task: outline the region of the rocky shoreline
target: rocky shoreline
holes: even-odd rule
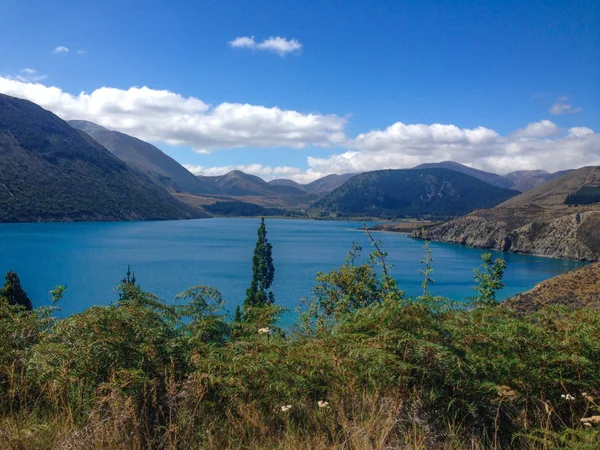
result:
[[[492,217],[484,217],[474,214],[451,220],[424,230],[415,230],[410,233],[411,237],[417,239],[429,239],[434,241],[447,242],[479,248],[549,257],[593,262],[600,260],[600,211],[578,212],[544,220],[530,222],[516,228],[511,227],[506,221],[496,220]]]

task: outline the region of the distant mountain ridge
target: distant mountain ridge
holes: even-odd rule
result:
[[[75,129],[52,113],[29,101],[0,94],[0,222],[48,221],[76,221],[176,219],[202,217],[207,215],[175,200],[169,193],[126,165],[88,135]]]
[[[527,191],[572,171],[573,170],[568,170],[552,173],[541,170],[525,170],[523,171],[514,171],[504,176],[513,182],[513,188],[522,192]]]
[[[348,216],[407,217],[449,217],[461,215],[478,208],[494,206],[516,195],[517,192],[493,186],[476,178],[454,170],[442,168],[431,168],[427,169],[406,169],[374,171],[355,176],[328,195],[314,204],[313,207],[327,213]]]
[[[509,179],[497,174],[475,169],[453,161],[444,161],[437,163],[427,163],[416,166],[415,169],[437,168],[441,168],[453,170],[469,175],[494,186],[507,189],[513,189],[514,183]]]
[[[154,146],[144,141],[120,132],[109,130],[101,126],[88,121],[78,120],[71,120],[66,123],[88,134],[112,153],[127,164],[148,176],[158,185],[170,190],[177,192],[183,191],[196,194],[216,194],[221,193],[213,184],[202,181],[173,159]]]

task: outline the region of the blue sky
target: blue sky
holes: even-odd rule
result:
[[[484,169],[507,173],[512,169],[543,168],[550,170],[600,163],[600,3],[596,1],[386,1],[261,1],[167,2],[145,1],[44,1],[2,0],[2,23],[0,37],[0,92],[31,99],[66,119],[84,118],[150,141],[198,173],[217,173],[237,166],[268,178],[289,176],[304,182],[326,173],[408,167],[420,162],[453,159]],[[233,46],[231,42],[240,37],[253,38],[246,46]],[[280,36],[279,46],[268,40]],[[56,87],[61,95],[42,87]],[[131,87],[149,88],[132,92]],[[69,51],[53,51],[62,46]],[[91,98],[81,99],[81,91]]]

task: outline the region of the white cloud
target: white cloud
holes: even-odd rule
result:
[[[47,78],[47,75],[38,73],[36,69],[29,68],[20,69],[18,74],[14,76],[7,76],[7,79],[13,80],[26,83],[31,82],[35,82],[43,80]]]
[[[398,122],[385,129],[361,134],[347,144],[351,149],[343,153],[323,158],[308,157],[308,165],[313,172],[324,173],[344,173],[383,169],[409,168],[422,163],[452,160],[480,169],[500,173],[529,169],[544,169],[550,172],[589,165],[600,165],[600,135],[587,127],[575,127],[564,131],[551,121],[543,120],[503,136],[493,130],[481,127],[473,129],[461,129],[453,125],[408,125]]]
[[[30,100],[53,112],[64,119],[80,119],[92,121],[109,129],[120,131],[147,141],[154,141],[208,150],[243,147],[285,147],[302,148],[313,145],[326,147],[345,143],[344,128],[347,119],[335,115],[305,114],[295,111],[249,104],[223,103],[213,107],[194,97],[185,97],[169,91],[134,87],[125,90],[106,87],[99,88],[88,94],[84,92],[74,95],[65,92],[58,88],[0,77],[0,92]]]
[[[553,105],[549,110],[550,113],[554,115],[570,114],[574,114],[582,111],[582,107],[573,107],[569,101],[570,100],[568,96],[563,95],[558,97],[556,101]]]
[[[69,52],[69,49],[67,47],[63,46],[57,46],[53,51],[53,53],[57,54],[60,53],[65,53]]]
[[[250,37],[245,36],[243,37],[239,37],[229,42],[229,45],[235,48],[247,48],[257,50],[270,51],[276,53],[281,56],[284,56],[289,53],[301,51],[302,45],[297,39],[287,39],[283,37],[271,37],[262,41],[261,43],[255,41],[254,36]]]
[[[600,165],[600,135],[588,127],[573,127],[565,130],[548,120],[531,123],[515,131],[503,135],[488,127],[461,128],[452,124],[408,124],[397,122],[384,129],[361,133],[352,140],[345,137],[346,118],[334,115],[306,114],[295,111],[249,104],[227,103],[211,106],[194,97],[186,97],[170,91],[133,87],[126,90],[106,87],[73,95],[55,87],[0,76],[0,92],[30,100],[66,119],[80,119],[89,120],[110,129],[121,131],[147,141],[187,146],[197,153],[206,154],[219,149],[242,147],[274,147],[301,148],[318,146],[323,148],[346,147],[341,154],[309,153],[306,170],[295,167],[258,164],[218,167],[190,166],[196,173],[221,174],[236,168],[267,178],[288,177],[300,182],[308,182],[327,174],[355,172],[392,168],[409,168],[422,163],[452,160],[480,169],[501,173],[528,169],[561,170],[589,165]],[[28,68],[19,73],[22,77],[38,75]]]
[[[517,138],[542,138],[547,137],[554,136],[558,135],[561,131],[559,127],[554,123],[548,120],[543,120],[539,122],[531,123],[526,127],[518,130],[514,132],[511,136]]]

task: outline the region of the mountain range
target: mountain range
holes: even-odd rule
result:
[[[71,221],[181,219],[207,216],[201,211],[180,203],[166,191],[116,157],[86,134],[75,129],[52,113],[28,101],[0,94],[0,222],[42,221]]]
[[[331,174],[307,184],[301,184],[289,179],[266,181],[259,177],[235,170],[220,176],[196,176],[152,144],[87,121],[73,120],[66,123],[53,114],[28,101],[1,95],[0,112],[0,221],[164,219],[206,217],[205,209],[221,215],[251,214],[334,217],[367,216],[449,218],[478,210],[481,217],[519,209],[518,223],[527,220],[554,195],[563,208],[568,194],[570,203],[595,202],[600,190],[584,183],[564,184],[569,171],[552,174],[541,171],[518,171],[504,176],[472,168],[452,161],[424,164],[412,169],[386,170],[362,173]],[[514,205],[520,202],[528,203],[527,208]],[[527,190],[518,197],[516,190]],[[559,208],[552,208],[554,216]]]

